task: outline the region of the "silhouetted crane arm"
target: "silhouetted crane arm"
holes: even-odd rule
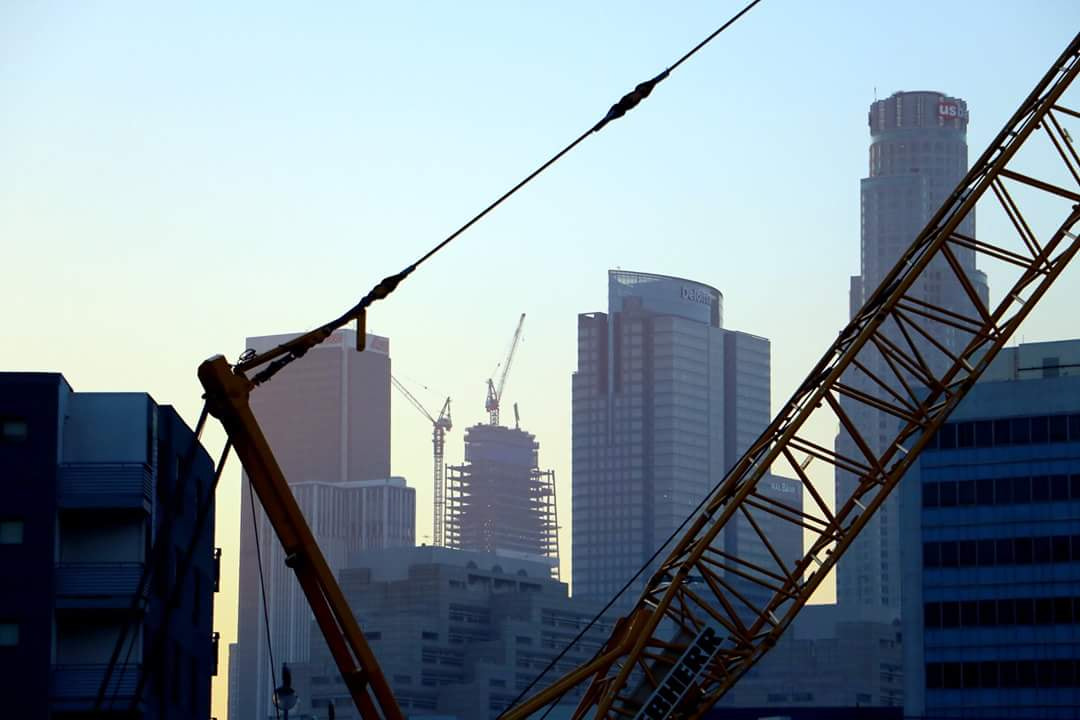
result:
[[[431,415],[431,414],[415,396],[395,377],[391,376],[391,381],[394,387],[423,415],[434,425],[438,425],[440,421]],[[443,407],[443,412],[446,412],[450,398],[447,398],[447,402]],[[443,416],[440,413],[440,418]]]
[[[512,338],[506,359],[503,364],[503,368],[497,385],[489,378],[488,383],[488,393],[485,408],[489,413],[490,425],[499,425],[499,407],[501,399],[520,338],[526,314],[522,313]]]

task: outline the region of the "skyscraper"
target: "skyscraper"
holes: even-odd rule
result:
[[[851,278],[849,301],[852,318],[863,305],[967,171],[966,129],[969,115],[965,101],[936,92],[900,92],[872,104],[869,114],[870,133],[869,176],[861,181],[861,273]],[[887,620],[899,615],[900,597],[898,498],[896,493],[885,502],[845,554],[838,567],[838,601],[845,611]],[[930,267],[910,294],[929,303],[959,312],[967,312],[971,305],[953,271],[943,261]],[[864,435],[879,450],[896,420],[861,403],[843,403],[855,424],[865,430]],[[984,302],[989,294],[985,274],[976,269],[974,251],[954,246],[953,252],[959,265]],[[850,497],[857,480],[851,473],[836,472],[836,498]],[[883,391],[863,374],[852,370],[845,381],[875,396]],[[922,337],[913,340],[931,366],[943,361],[943,355]],[[937,341],[950,350],[957,349],[960,339],[937,325],[934,331]],[[837,438],[837,450],[850,456],[858,453],[850,437],[842,431]],[[961,234],[974,237],[974,213],[958,228]],[[870,364],[873,371],[884,371],[884,361],[879,356]]]
[[[685,520],[768,423],[770,413],[769,340],[722,328],[722,293],[708,285],[676,277],[614,270],[608,273],[608,313],[587,313],[578,316],[578,366],[572,381],[573,427],[573,589],[576,596],[605,601],[616,593]],[[637,599],[643,578],[621,600],[621,609]],[[731,532],[738,534],[739,523],[732,524]],[[734,534],[725,540],[738,544]]]
[[[356,352],[354,331],[340,330],[252,394],[251,406],[331,569],[337,571],[349,551],[415,544],[415,494],[402,478],[390,478],[390,373],[389,340],[368,334],[366,351]],[[306,660],[311,629],[310,611],[292,571],[286,568],[278,540],[260,506],[253,515],[246,487],[242,504],[238,630],[235,662],[239,675],[237,703],[229,703],[242,714],[229,720],[265,720],[273,714],[270,698],[273,688],[267,650],[255,533],[256,521],[270,620],[270,633],[277,662]],[[249,338],[246,346],[261,352],[292,338],[293,334]]]

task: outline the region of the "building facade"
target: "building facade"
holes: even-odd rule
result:
[[[869,176],[861,180],[861,273],[851,278],[849,301],[851,317],[864,305],[899,258],[967,172],[967,105],[963,100],[935,92],[900,92],[872,104],[869,114],[871,141],[869,152]],[[898,500],[895,495],[887,499],[842,558],[837,569],[837,602],[850,613],[887,622],[898,617],[901,603]],[[941,258],[929,268],[911,294],[917,298],[955,312],[967,313],[972,306],[955,274]],[[846,411],[876,452],[881,450],[891,437],[892,419],[859,403],[843,402]],[[976,268],[974,251],[958,247],[954,251],[958,264],[985,303],[988,296],[987,277]],[[942,368],[947,357],[922,338],[916,337],[916,345],[932,368]],[[954,330],[935,323],[930,334],[953,352],[961,341]],[[836,471],[836,498],[850,498],[858,480],[849,473]],[[862,373],[852,370],[844,381],[873,395],[883,391]],[[849,435],[841,431],[836,440],[838,452],[851,456],[859,453]],[[885,360],[868,352],[861,356],[874,371],[888,376]],[[975,220],[972,212],[957,231],[974,238]]]
[[[539,445],[534,435],[521,429],[492,425],[476,425],[465,430],[465,464],[448,468],[447,487],[446,547],[519,558],[547,564],[557,579],[559,563],[554,471],[539,469]]]
[[[213,545],[212,461],[172,407],[159,405],[145,393],[75,393],[62,375],[49,373],[0,373],[0,477],[4,478],[0,518],[0,687],[4,700],[4,714],[14,717],[90,718],[115,713],[135,718],[209,717],[211,677],[217,672],[217,640],[211,629],[220,558]],[[126,626],[125,641],[99,703],[98,699],[117,641]],[[177,573],[190,542],[195,541],[189,569],[180,583]],[[203,525],[197,523],[200,502],[208,506]]]
[[[1080,709],[1080,340],[1025,344],[1003,350],[932,440],[902,483],[904,555],[905,706],[907,715],[947,718],[1078,718]]]
[[[405,715],[414,718],[433,716],[463,720],[493,720],[516,698],[596,614],[600,606],[569,597],[567,585],[550,578],[548,564],[433,546],[354,554],[347,569],[340,573],[341,586]],[[312,640],[311,662],[294,667],[294,683],[301,700],[292,716],[325,718],[327,704],[333,701],[339,720],[359,717],[321,636]],[[591,658],[612,631],[611,619],[600,619],[558,663],[546,683]],[[566,718],[578,699],[581,690],[566,696],[553,716]]]
[[[573,431],[573,586],[575,596],[602,602],[612,598],[664,542],[674,533],[770,421],[770,347],[767,339],[722,328],[722,293],[708,285],[676,277],[614,270],[608,273],[608,313],[586,313],[578,316],[578,365],[572,381]],[[636,600],[647,578],[641,577],[621,599],[617,607],[624,609]],[[737,545],[738,537],[730,536],[724,540]],[[728,531],[739,534],[738,521]]]
[[[364,352],[356,352],[356,332],[343,328],[251,395],[251,407],[332,570],[340,568],[350,550],[414,544],[415,540],[415,493],[401,478],[390,478],[390,373],[389,340],[368,334]],[[234,661],[238,672],[235,701],[229,704],[240,712],[229,720],[264,720],[274,714],[270,700],[273,688],[266,644],[256,536],[257,527],[270,622],[270,633],[277,661],[304,661],[309,648],[310,611],[293,573],[286,566],[277,538],[260,506],[253,508],[247,488],[243,488],[237,642]],[[246,347],[262,352],[291,339],[294,335],[248,337]]]

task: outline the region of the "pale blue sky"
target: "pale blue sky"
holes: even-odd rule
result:
[[[741,6],[742,2],[468,3],[198,3],[164,7],[141,3],[8,2],[0,5],[0,275],[5,310],[4,369],[63,371],[77,390],[146,390],[192,419],[198,407],[197,362],[212,353],[238,354],[245,336],[305,329],[339,313],[380,277],[403,266],[596,120],[632,85],[657,73]],[[371,330],[391,336],[395,371],[435,389],[416,393],[436,411],[442,395],[453,395],[456,426],[449,439],[448,460],[460,461],[462,428],[483,418],[484,381],[502,356],[520,311],[530,316],[506,395],[541,441],[541,461],[558,472],[563,526],[569,527],[569,378],[574,366],[576,313],[605,309],[605,270],[615,266],[693,277],[724,292],[726,325],[773,339],[774,406],[783,402],[846,320],[848,276],[858,271],[858,182],[867,171],[867,105],[898,90],[935,89],[966,98],[971,112],[970,154],[974,158],[1080,26],[1077,2],[766,2],[669,78],[637,110],[589,141],[412,278],[370,317]],[[418,488],[418,536],[430,529],[430,448],[427,422],[395,397],[394,468]],[[1070,271],[1023,330],[1027,340],[1080,336],[1074,308],[1080,277]],[[221,493],[218,540],[234,563],[239,475],[234,466]],[[235,585],[229,577],[216,620],[227,641],[235,631]]]

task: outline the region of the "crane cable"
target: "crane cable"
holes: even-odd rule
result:
[[[650,95],[655,87],[686,61],[761,2],[761,0],[752,0],[748,4],[656,76],[638,84],[611,107],[601,119],[461,226],[401,271],[386,277],[369,290],[354,306],[337,318],[300,337],[285,343],[266,353],[256,356],[253,351],[247,352],[235,368],[240,371],[265,363],[265,367],[250,378],[253,388],[268,381],[278,372],[329,337],[332,332],[353,320],[360,320],[371,305],[391,294],[409,275],[509,198],[575,148],[592,134],[597,133],[613,121],[622,117]]]
[[[259,574],[263,613],[272,684],[277,687],[276,673],[272,642],[265,582],[258,528],[258,521],[252,481],[248,478],[248,492],[250,503],[257,562]],[[280,712],[276,700],[274,703],[275,717],[280,717]]]

